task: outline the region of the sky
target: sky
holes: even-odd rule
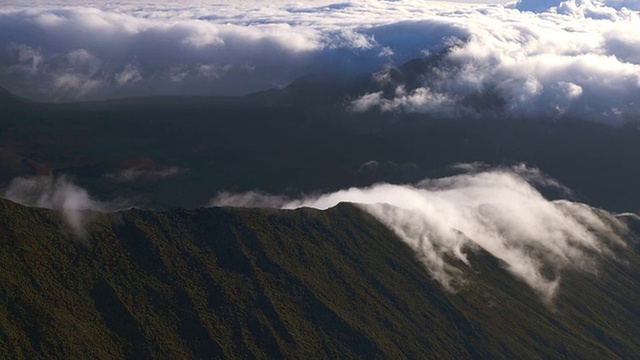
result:
[[[342,78],[364,74],[384,83],[384,71],[414,58],[432,56],[446,50],[447,54],[420,87],[407,89],[399,83],[393,98],[374,92],[359,94],[350,108],[355,111],[385,111],[436,112],[453,116],[476,114],[483,110],[467,106],[468,100],[486,93],[499,97],[506,113],[512,117],[581,118],[614,124],[639,120],[640,70],[640,0],[606,0],[532,1],[487,4],[483,2],[441,2],[421,0],[362,0],[324,1],[233,1],[190,1],[176,2],[118,1],[114,2],[58,1],[4,2],[0,7],[0,85],[19,95],[42,101],[69,101],[155,95],[240,95],[272,88],[280,89],[305,74],[327,74]]]

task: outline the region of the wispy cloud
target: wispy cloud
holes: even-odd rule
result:
[[[224,191],[220,193],[205,206],[210,207],[224,207],[228,206],[235,207],[266,208],[280,208],[284,207],[292,201],[291,199],[283,196],[272,195],[258,191],[252,191],[244,193],[233,193]]]
[[[224,193],[212,200],[211,205],[261,206],[285,208],[311,207],[321,209],[332,207],[341,202],[353,202],[385,224],[413,249],[434,278],[449,290],[464,282],[460,268],[468,265],[467,252],[474,248],[480,247],[503,261],[512,274],[526,283],[546,300],[552,299],[560,282],[562,270],[568,268],[595,271],[597,257],[610,254],[609,247],[615,244],[623,245],[617,234],[624,226],[609,213],[582,204],[564,200],[551,201],[544,198],[529,182],[545,182],[549,186],[561,186],[552,179],[548,179],[535,169],[520,166],[516,168],[480,171],[441,179],[428,179],[413,185],[380,184],[365,188],[353,188],[328,194],[295,200],[257,193],[235,194]],[[450,262],[447,258],[457,259],[460,263]]]
[[[167,167],[156,167],[152,168],[132,167],[118,172],[107,174],[106,177],[119,182],[131,182],[139,180],[148,181],[153,181],[177,176],[189,171],[186,169],[174,166]]]
[[[91,216],[91,212],[102,212],[115,211],[124,207],[124,202],[104,202],[96,200],[90,196],[87,190],[77,185],[68,177],[38,176],[40,177],[18,178],[13,179],[4,190],[3,197],[7,199],[23,205],[58,210],[62,212],[65,219],[75,235],[80,239],[84,239],[86,235],[86,227]]]

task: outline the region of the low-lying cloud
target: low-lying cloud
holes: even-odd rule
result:
[[[48,1],[0,7],[0,84],[20,94],[43,100],[71,100],[158,94],[215,94],[234,95],[285,86],[298,77],[310,73],[322,73],[340,76],[378,72],[377,80],[384,81],[384,68],[396,67],[413,58],[439,56],[432,69],[411,84],[397,83],[394,93],[372,91],[361,94],[352,105],[355,110],[410,111],[462,116],[484,114],[488,111],[514,117],[577,118],[614,123],[638,120],[640,113],[640,41],[636,35],[640,25],[638,1],[618,0],[518,1],[505,5],[458,4],[415,0],[385,1],[362,0],[342,3],[239,2],[216,1],[181,4],[167,2],[143,3],[98,3],[73,6]]]
[[[568,268],[595,272],[598,257],[610,254],[610,246],[624,245],[618,235],[625,228],[614,216],[602,210],[566,200],[547,201],[530,183],[543,181],[545,186],[560,186],[552,179],[545,179],[539,171],[520,166],[515,168],[481,171],[440,179],[427,179],[415,185],[380,184],[365,188],[353,188],[323,195],[294,200],[256,193],[238,194],[223,193],[211,201],[210,206],[252,206],[286,208],[308,207],[326,209],[342,202],[353,202],[387,226],[412,248],[434,278],[446,288],[455,290],[465,280],[461,268],[469,265],[467,253],[479,247],[502,260],[513,275],[526,283],[546,300],[552,299],[560,283],[562,270]]]
[[[86,234],[86,226],[91,216],[90,212],[105,212],[118,210],[123,204],[104,202],[93,199],[87,190],[73,183],[71,179],[65,176],[56,177],[50,176],[40,176],[27,178],[20,177],[13,179],[4,190],[3,197],[14,202],[27,206],[37,207],[61,211],[66,221],[76,236],[82,239]]]
[[[118,172],[108,174],[104,176],[118,182],[132,182],[141,180],[144,181],[155,181],[178,176],[188,171],[187,169],[174,166],[161,166],[159,167],[150,168],[138,167],[131,167]]]

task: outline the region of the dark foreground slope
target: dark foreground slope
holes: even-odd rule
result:
[[[640,354],[640,306],[637,301],[640,291],[637,250],[632,247],[616,261],[604,261],[598,276],[568,272],[563,275],[562,286],[553,306],[545,306],[529,288],[512,278],[495,258],[479,251],[469,256],[474,270],[465,272],[469,284],[456,294],[447,293],[433,281],[408,248],[376,220],[352,205],[342,204],[326,211],[304,209],[292,211],[220,208],[155,212],[134,210],[108,215],[95,213],[84,241],[73,241],[58,212],[23,207],[7,201],[0,201],[0,354],[9,358],[215,358],[219,357],[264,358],[508,358],[637,358]]]

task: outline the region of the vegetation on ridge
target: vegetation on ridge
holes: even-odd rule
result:
[[[568,271],[563,274],[562,285],[552,308],[545,306],[530,289],[503,270],[499,260],[480,250],[470,253],[471,268],[461,266],[468,284],[456,294],[447,293],[432,279],[410,249],[373,218],[352,205],[342,204],[325,211],[302,209],[292,211],[220,208],[158,212],[133,210],[112,214],[94,214],[85,239],[75,242],[58,212],[24,207],[2,199],[0,213],[0,352],[11,358],[211,358],[222,357],[245,358],[481,358],[632,358],[640,355],[640,342],[633,334],[640,333],[640,275],[637,249],[620,255],[618,260],[603,260],[598,276]]]

